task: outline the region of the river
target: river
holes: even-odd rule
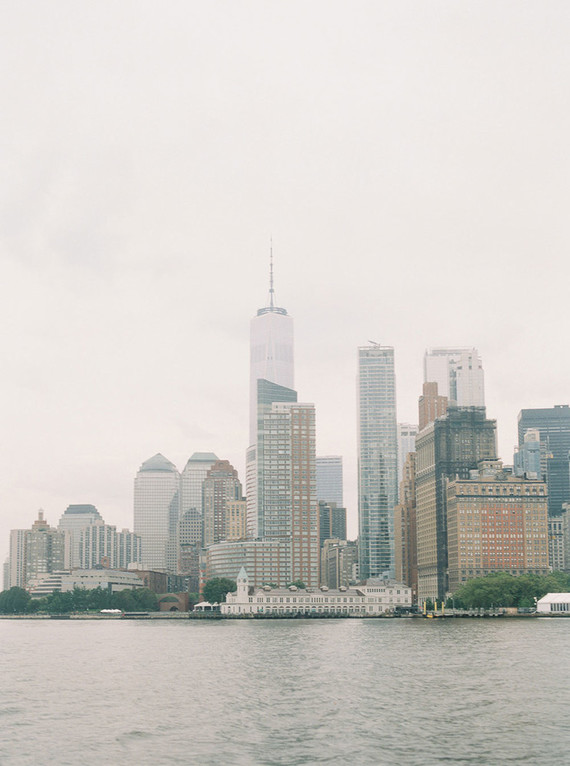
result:
[[[407,766],[437,764],[562,764],[570,762],[570,619],[502,619],[453,620],[391,619],[232,621],[80,621],[0,620],[0,765],[7,766],[133,764],[139,766],[167,764],[296,766],[302,764],[400,764]]]

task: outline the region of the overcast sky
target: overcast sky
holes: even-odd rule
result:
[[[333,2],[206,2],[24,2],[0,7],[0,203],[1,420],[0,557],[7,553],[9,529],[30,527],[40,506],[53,526],[69,503],[95,503],[107,523],[132,527],[133,479],[141,463],[159,450],[181,469],[193,451],[211,451],[235,464],[243,480],[248,425],[249,320],[266,301],[269,240],[273,237],[277,302],[295,318],[298,399],[316,403],[318,454],[343,454],[350,529],[356,535],[356,347],[372,340],[396,347],[398,420],[416,423],[424,350],[430,346],[477,346],[484,364],[488,415],[498,419],[500,456],[511,463],[519,409],[569,403],[568,311],[570,6],[565,2]]]

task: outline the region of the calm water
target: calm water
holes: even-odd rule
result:
[[[564,764],[570,762],[570,620],[446,620],[331,620],[235,622],[2,621],[0,625],[0,764],[90,765],[95,764],[356,764]]]

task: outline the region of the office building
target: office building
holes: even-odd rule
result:
[[[403,476],[400,485],[400,498],[399,503],[395,510],[394,532],[395,544],[395,577],[397,581],[402,582],[409,586],[412,590],[413,602],[417,601],[418,584],[417,546],[416,527],[416,489],[415,485],[416,453],[411,451],[407,456],[403,471]]]
[[[315,411],[313,405],[293,402],[275,402],[260,406],[260,411],[257,449],[257,493],[258,527],[261,538],[279,540],[290,547],[290,581],[300,580],[310,587],[317,587],[319,577],[319,530],[316,494],[315,442]]]
[[[359,517],[359,555],[360,577],[364,579],[375,576],[392,576],[394,565],[394,508],[397,503],[397,467],[398,457],[394,355],[393,348],[373,344],[358,349],[358,491]]]
[[[202,516],[203,512],[203,482],[206,477],[209,470],[216,462],[218,458],[214,453],[208,452],[195,452],[189,459],[181,474],[180,481],[180,515],[182,515],[191,509],[196,509]]]
[[[247,503],[244,498],[239,500],[231,500],[226,503],[225,516],[225,539],[228,541],[241,541],[247,539]]]
[[[447,397],[450,405],[462,407],[479,406],[485,406],[484,391],[484,375],[481,358],[476,348],[433,348],[426,351],[424,358],[424,382],[437,382],[439,395]]]
[[[527,429],[523,436],[523,444],[515,448],[514,459],[514,469],[515,475],[543,480],[547,480],[548,466],[548,455],[546,442],[541,441],[539,429]]]
[[[68,506],[62,515],[58,524],[58,531],[68,533],[66,542],[65,563],[65,569],[72,569],[81,567],[80,556],[80,547],[81,533],[84,528],[97,522],[103,522],[101,515],[95,506],[90,504],[73,504]]]
[[[336,589],[354,584],[358,580],[357,573],[358,549],[356,542],[348,541],[341,539],[330,538],[325,540],[321,552],[321,585],[332,589]]]
[[[316,470],[317,498],[318,502],[333,503],[339,507],[343,507],[343,464],[341,456],[316,456]]]
[[[408,454],[415,451],[415,441],[418,431],[418,426],[407,423],[398,423],[398,489],[402,480],[404,465]]]
[[[445,478],[469,479],[469,471],[477,468],[480,461],[496,459],[496,421],[486,419],[485,407],[470,407],[460,408],[450,407],[445,416],[437,419],[421,431],[416,440],[416,517],[418,584],[418,600],[421,604],[426,599],[443,599],[447,592],[447,527]]]
[[[141,563],[141,544],[140,537],[127,529],[117,532],[116,527],[105,523],[101,520],[82,529],[80,535],[80,568],[85,569],[92,569],[99,566],[114,569],[126,569],[130,564]]]
[[[547,489],[545,482],[515,476],[503,469],[501,461],[481,461],[478,469],[470,472],[469,478],[447,479],[446,495],[447,517],[449,591],[453,593],[468,580],[501,571],[516,575],[528,574],[545,575],[549,572],[548,561]]]
[[[518,418],[518,434],[519,452],[525,445],[525,435],[529,429],[539,430],[540,441],[545,443],[547,455],[547,477],[549,504],[549,516],[558,516],[562,511],[562,504],[570,500],[570,407],[566,405],[558,405],[551,408],[533,409],[524,409],[520,411]]]
[[[40,510],[37,518],[32,525],[31,529],[21,530],[11,530],[10,537],[9,577],[11,586],[25,588],[31,583],[54,571],[63,569],[64,565],[66,534],[50,527],[44,518],[44,512]]]
[[[342,540],[347,540],[346,508],[339,507],[334,503],[330,503],[319,501],[318,505],[319,517],[319,532],[320,548],[322,548],[325,540],[334,538]]]
[[[565,517],[567,512],[565,510],[561,515],[548,518],[548,557],[551,571],[563,571],[567,568],[565,557]]]
[[[210,468],[203,482],[203,509],[204,543],[205,547],[227,539],[226,520],[226,511],[227,503],[231,501],[242,500],[242,487],[238,477],[238,471],[226,460],[218,460]]]
[[[438,392],[438,382],[428,382],[423,384],[423,389],[422,394],[419,399],[419,430],[423,430],[426,426],[437,418],[445,415],[449,404],[447,396],[441,396]]]
[[[9,565],[9,575],[10,587],[17,587],[24,588],[26,585],[26,538],[28,530],[22,529],[10,530]]]
[[[237,542],[223,542],[212,545],[206,551],[205,571],[204,580],[206,581],[215,577],[225,577],[235,581],[241,568],[246,566],[251,578],[251,583],[257,587],[272,585],[279,587],[285,587],[291,582],[290,571],[290,548],[288,544],[279,540],[248,540]]]
[[[173,463],[166,459],[162,454],[158,453],[143,463],[136,476],[134,484],[134,532],[141,538],[141,559],[143,569],[175,572],[177,565],[177,529],[179,518],[179,499],[180,475]]]

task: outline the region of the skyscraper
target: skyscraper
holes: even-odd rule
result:
[[[185,467],[182,472],[180,482],[180,512],[181,516],[189,510],[194,509],[203,515],[203,482],[207,475],[209,470],[216,462],[218,458],[214,453],[208,452],[195,452],[188,460]]]
[[[423,387],[422,394],[419,399],[419,425],[418,430],[423,430],[428,424],[432,422],[438,417],[444,415],[448,407],[448,400],[447,396],[441,396],[438,392],[438,383],[433,381],[431,382],[424,382]]]
[[[424,358],[424,382],[437,382],[439,395],[447,397],[450,405],[463,407],[472,406],[484,406],[484,375],[481,358],[476,348],[433,348],[426,351]]]
[[[257,459],[258,407],[259,379],[274,384],[284,389],[292,390],[294,385],[294,352],[293,321],[285,309],[275,305],[275,297],[273,273],[273,258],[271,250],[270,259],[269,300],[268,305],[258,310],[250,325],[250,400],[249,423],[249,446],[246,453],[247,536],[254,539],[259,537],[257,503]],[[267,396],[271,393],[267,386],[265,392]]]
[[[375,344],[358,348],[358,492],[359,514],[359,558],[361,579],[394,574],[394,508],[397,502],[397,466],[398,456],[394,359],[394,348]]]
[[[319,554],[318,513],[316,495],[315,445],[315,411],[313,405],[279,401],[271,404],[260,405],[260,414],[258,424],[257,487],[258,534],[266,540],[279,540],[289,548],[289,580],[301,580],[308,586],[317,587],[319,578]]]
[[[317,498],[318,502],[330,503],[334,503],[339,507],[343,507],[343,465],[341,456],[333,455],[335,456],[316,456],[316,463]]]
[[[238,477],[238,471],[226,460],[218,460],[209,470],[203,483],[204,533],[204,545],[208,546],[226,539],[226,508],[228,502],[242,499],[242,487]]]
[[[84,528],[97,522],[103,522],[101,515],[95,506],[90,504],[73,504],[69,505],[61,517],[58,526],[58,531],[63,532],[68,532],[68,539],[66,543],[65,566],[66,569],[81,568],[80,551],[81,533]]]
[[[398,489],[400,485],[401,480],[402,482],[404,465],[408,454],[415,451],[415,442],[418,431],[418,426],[407,423],[398,423]]]
[[[134,532],[141,537],[141,554],[143,569],[176,571],[177,561],[177,528],[179,517],[179,497],[180,475],[174,464],[158,453],[142,464],[135,478],[134,491]]]
[[[294,354],[293,321],[284,308],[276,307],[274,299],[273,260],[271,255],[270,267],[269,305],[259,309],[255,317],[251,320],[250,335],[250,445],[255,445],[257,434],[257,380],[263,379],[291,389],[294,387]]]
[[[530,409],[521,410],[518,417],[518,435],[519,449],[524,447],[525,433],[530,429],[538,429],[540,436],[540,441],[546,443],[547,459],[548,511],[550,516],[559,515],[562,511],[562,504],[570,500],[570,407],[566,405],[557,405],[552,408]]]
[[[421,431],[416,440],[416,523],[418,578],[418,598],[420,602],[428,598],[444,599],[447,591],[447,526],[445,478],[469,479],[471,470],[477,469],[478,463],[483,460],[492,460],[496,458],[496,421],[486,419],[485,407],[470,407],[462,408],[450,407],[445,416],[437,419]]]

